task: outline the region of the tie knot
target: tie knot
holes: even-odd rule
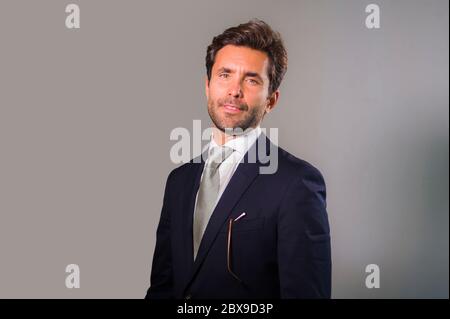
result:
[[[207,165],[213,169],[217,169],[223,161],[224,162],[234,151],[235,150],[230,147],[226,146],[215,146],[217,147],[213,147],[210,153],[210,157]]]

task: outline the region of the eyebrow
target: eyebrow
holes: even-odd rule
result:
[[[246,78],[247,77],[253,77],[258,78],[262,83],[263,81],[263,80],[261,76],[256,72],[249,71],[244,74]],[[217,73],[225,72],[226,73],[234,73],[234,71],[229,68],[223,67],[222,67],[218,69]]]

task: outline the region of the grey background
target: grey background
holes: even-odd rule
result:
[[[174,142],[169,140],[170,131],[177,126],[192,129],[192,119],[201,119],[203,128],[209,125],[204,94],[204,59],[206,47],[214,36],[229,27],[258,16],[283,34],[289,54],[288,72],[281,87],[281,98],[278,106],[263,123],[263,127],[278,127],[280,146],[320,168],[327,182],[329,216],[332,229],[333,267],[333,298],[448,298],[449,284],[449,85],[448,0],[370,1],[263,1],[259,0],[195,1],[71,1],[49,0],[35,1],[1,0],[0,9],[0,298],[143,298],[148,287],[151,264],[165,181],[170,170],[177,166],[170,161],[169,151]],[[365,5],[375,3],[381,7],[381,29],[371,31],[365,27]],[[65,5],[79,3],[81,11],[81,30],[65,29]],[[372,290],[365,287],[365,265],[377,263],[381,271],[381,288]],[[81,272],[81,289],[65,288],[65,266],[72,263],[79,264]]]

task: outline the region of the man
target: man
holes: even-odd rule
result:
[[[254,20],[228,29],[214,38],[207,50],[206,63],[206,94],[209,114],[214,125],[206,161],[201,157],[199,161],[194,160],[172,171],[167,180],[152,267],[151,284],[145,298],[331,298],[331,257],[329,227],[325,201],[326,193],[324,180],[320,172],[308,163],[275,146],[261,131],[260,124],[264,116],[274,108],[280,95],[278,88],[287,68],[287,54],[280,35],[261,20]],[[260,157],[277,154],[277,170],[269,174],[261,174],[264,164]],[[256,154],[256,160],[251,161],[251,154]]]

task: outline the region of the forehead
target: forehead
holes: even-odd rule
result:
[[[267,68],[269,61],[268,55],[264,52],[246,47],[230,45],[226,45],[218,51],[215,58],[215,62],[213,66],[213,70],[224,67],[229,68],[233,70],[253,71],[258,73],[262,76],[265,76]]]

